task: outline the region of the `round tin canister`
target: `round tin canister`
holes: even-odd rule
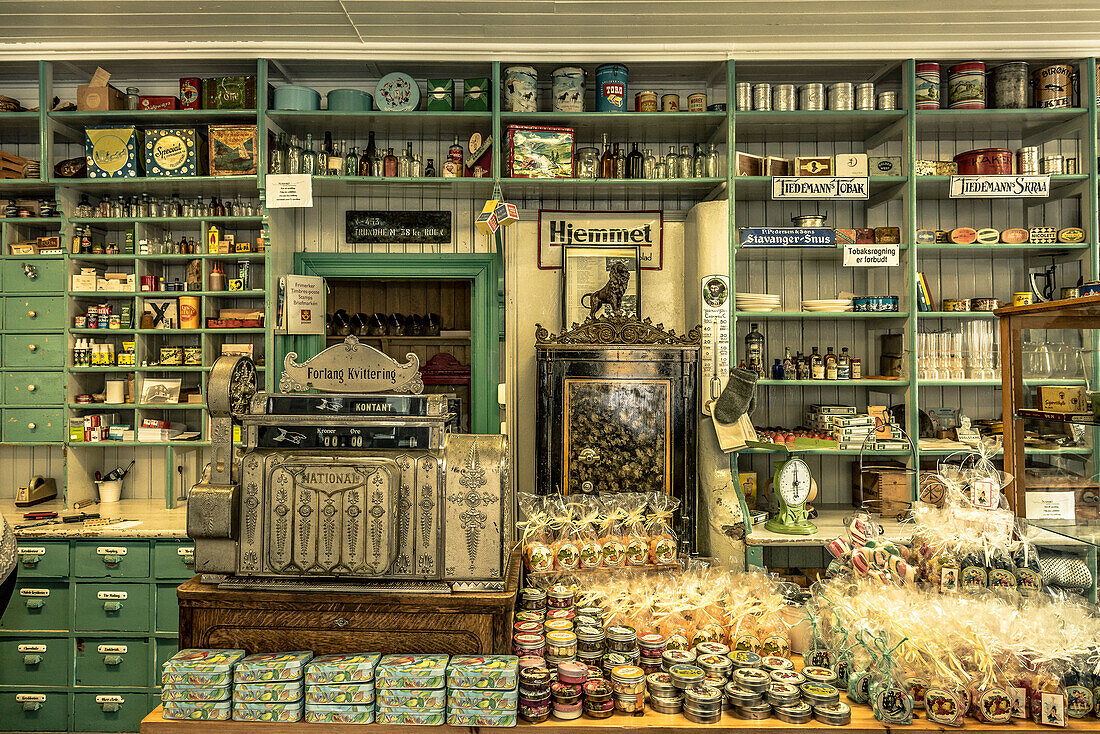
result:
[[[874,84],[869,82],[855,85],[855,109],[860,110],[874,110],[876,101]]]
[[[947,312],[967,312],[971,310],[970,299],[946,299],[942,301],[943,310]]]
[[[1068,158],[1068,157],[1064,159],[1064,174],[1077,174],[1078,170],[1077,159],[1075,158]]]
[[[275,109],[313,111],[320,110],[320,94],[315,90],[309,87],[292,85],[284,85],[275,89],[274,96],[274,103]]]
[[[530,66],[514,66],[503,69],[504,86],[503,95],[505,110],[511,112],[536,112],[538,103],[537,86],[537,70]]]
[[[941,108],[940,84],[941,76],[939,64],[934,62],[922,62],[915,65],[915,109],[937,109]]]
[[[1001,307],[1001,303],[998,299],[992,298],[975,298],[971,300],[971,310],[974,311],[988,312],[993,311]]]
[[[985,73],[985,63],[978,61],[972,61],[952,66],[948,72],[948,106],[952,109],[984,109],[986,96]]]
[[[735,84],[735,109],[738,111],[748,111],[752,110],[752,90],[753,84],[746,82],[740,82]]]
[[[1064,173],[1064,157],[1060,155],[1051,155],[1049,156],[1044,156],[1041,160],[1040,170],[1042,174],[1060,174]]]
[[[612,63],[600,65],[596,70],[597,88],[596,99],[598,112],[625,112],[628,87],[628,68],[622,64]]]
[[[180,329],[196,329],[200,327],[200,301],[199,297],[193,296],[181,296],[178,303],[180,324]]]
[[[657,111],[658,97],[656,93],[652,91],[642,91],[635,94],[634,99],[634,112],[653,112]]]
[[[373,107],[373,99],[370,93],[356,89],[344,88],[346,89],[335,89],[328,92],[327,97],[327,109],[331,111],[371,111]]]
[[[183,347],[183,353],[184,365],[193,366],[202,364],[202,347]]]
[[[1037,146],[1028,146],[1020,148],[1017,152],[1017,173],[1024,175],[1038,174],[1040,170],[1040,148]]]
[[[775,111],[793,111],[797,109],[797,92],[794,84],[776,84],[773,89],[772,98],[772,106]]]
[[[1016,292],[1012,294],[1012,306],[1018,306],[1031,305],[1033,301],[1033,294],[1030,292]]]
[[[177,366],[182,365],[182,347],[160,347],[160,359],[159,364],[162,366]]]
[[[770,83],[760,83],[753,86],[753,109],[759,111],[770,111],[772,108],[772,88]]]
[[[877,97],[877,109],[882,110],[894,110],[898,109],[897,102],[897,92],[893,91],[885,91],[879,93]]]
[[[958,175],[1013,175],[1013,168],[1014,156],[1011,150],[998,148],[986,148],[967,151],[956,155],[953,160],[958,165]]]
[[[810,83],[801,86],[799,89],[799,110],[825,110],[825,85],[820,83]]]
[[[854,85],[849,82],[842,82],[829,85],[828,90],[828,110],[852,110],[854,107]]]
[[[661,95],[661,109],[665,112],[676,112],[680,111],[680,106],[679,95],[674,93]],[[751,109],[751,91],[750,93],[749,106],[745,109]],[[750,86],[746,84],[745,86]]]
[[[1063,108],[1072,106],[1073,94],[1073,67],[1066,64],[1056,64],[1036,70],[1032,76],[1032,84],[1034,91],[1034,106],[1041,108]]]
[[[552,79],[553,111],[558,112],[583,112],[584,108],[586,80],[586,73],[584,69],[579,67],[562,67],[552,71]]]
[[[705,112],[707,105],[707,97],[706,93],[693,93],[687,97],[688,111],[695,112]]]
[[[1079,297],[1079,289],[1076,287],[1064,287],[1060,289],[1060,299],[1065,300]]]
[[[794,724],[803,724],[807,723],[812,719],[813,709],[806,703],[800,702],[792,705],[777,707],[772,710],[776,718],[787,723]]]
[[[1023,109],[1028,107],[1029,101],[1029,68],[1027,62],[1008,62],[995,67],[991,73],[991,107],[999,109]]]

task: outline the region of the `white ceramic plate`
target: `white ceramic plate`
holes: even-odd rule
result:
[[[743,307],[739,306],[737,310],[743,312],[761,313],[766,312],[772,312],[778,310],[779,306],[761,306]]]

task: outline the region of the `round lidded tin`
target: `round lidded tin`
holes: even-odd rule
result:
[[[696,684],[683,689],[684,703],[685,707],[690,707],[696,709],[704,709],[720,710],[723,697],[723,693],[720,689],[704,684]]]
[[[972,61],[952,66],[948,71],[948,107],[952,109],[984,109],[986,96],[985,75],[985,63],[978,61]]]
[[[327,110],[332,111],[371,111],[373,107],[373,98],[371,94],[357,89],[347,88],[343,89],[333,89],[327,93]]]
[[[723,655],[711,654],[705,654],[698,657],[696,661],[696,665],[704,670],[705,673],[728,677],[732,673],[733,665],[732,661],[727,657]]]
[[[943,299],[942,304],[943,310],[949,312],[967,312],[971,310],[970,299]]]
[[[733,672],[732,678],[733,682],[744,688],[760,693],[764,692],[771,681],[768,673],[762,670],[754,668],[741,668]]]
[[[690,650],[689,642],[686,637],[682,632],[677,631],[670,634],[666,645],[666,649],[675,650]],[[675,175],[669,177],[675,179]]]
[[[1031,305],[1033,301],[1033,294],[1030,292],[1015,292],[1012,296],[1012,306],[1018,306]]]
[[[733,662],[735,668],[758,668],[761,664],[761,657],[756,653],[746,650],[736,650],[731,652],[729,656]]]
[[[609,681],[602,679],[587,680],[583,685],[582,689],[585,696],[587,698],[599,701],[605,701],[611,699],[613,692],[612,684]]]
[[[564,658],[569,659],[575,657],[577,649],[577,638],[574,632],[568,631],[556,631],[547,632],[545,636],[547,645],[547,657]]]
[[[1077,174],[1078,170],[1077,159],[1068,157],[1064,159],[1064,174]]]
[[[990,312],[1000,308],[1002,304],[998,299],[992,298],[975,298],[971,300],[971,310],[973,311]]]
[[[517,662],[518,670],[545,668],[545,659],[539,656],[529,655],[519,657]]]
[[[753,109],[759,111],[771,111],[772,96],[771,85],[768,83],[758,83],[753,86]]]
[[[644,713],[645,707],[645,699],[644,694],[620,694],[616,693],[614,696],[614,706],[615,710],[625,713],[640,714]]]
[[[735,86],[735,110],[740,111],[749,111],[753,109],[752,104],[753,97],[752,84],[747,82],[738,82]]]
[[[557,585],[548,590],[548,598],[549,608],[568,609],[574,606],[575,593],[573,589],[569,587],[561,585]]]
[[[584,69],[579,67],[562,67],[552,71],[552,82],[553,110],[557,112],[584,112],[585,90],[586,73]]]
[[[799,90],[799,110],[824,110],[826,97],[825,92],[825,85],[820,83],[811,83],[800,86]]]
[[[646,90],[636,93],[634,97],[634,112],[653,112],[657,111],[658,99],[656,92]]]
[[[893,91],[883,91],[878,94],[877,99],[877,110],[898,110],[898,101],[897,92]]]
[[[1040,170],[1041,174],[1060,174],[1064,173],[1064,157],[1060,155],[1045,156],[1041,159]]]
[[[799,703],[801,699],[801,693],[799,687],[786,683],[774,682],[768,686],[766,693],[766,701],[774,707],[783,706]]]
[[[980,244],[995,244],[999,242],[1000,232],[994,228],[983,228],[976,231],[976,242]]]
[[[536,610],[545,609],[547,602],[547,594],[546,590],[536,587],[526,587],[520,590],[520,608],[523,610]]]
[[[676,112],[680,111],[679,95],[672,93],[661,95],[661,110],[665,112]],[[750,98],[750,105],[751,103],[751,96]]]
[[[537,80],[537,70],[530,66],[507,66],[503,71],[504,88],[503,93],[504,106],[507,111],[514,112],[536,112],[538,107]]]
[[[799,687],[803,698],[806,702],[815,706],[839,702],[839,690],[834,686],[824,683],[809,681]]]
[[[201,347],[184,347],[183,350],[184,365],[193,366],[202,364],[202,351]]]
[[[514,616],[515,620],[520,621],[534,621],[543,622],[545,618],[545,610],[525,610],[516,613]]]
[[[573,632],[574,626],[572,620],[568,619],[562,619],[552,618],[546,620],[543,624],[544,632],[565,631]]]
[[[697,656],[710,655],[720,655],[725,656],[730,653],[730,648],[722,643],[711,641],[701,642],[695,646],[694,651]]]
[[[854,109],[854,87],[853,83],[847,82],[841,82],[828,85],[828,110],[843,110],[845,111]]]
[[[539,723],[545,721],[549,718],[551,706],[549,697],[544,699],[534,700],[520,700],[518,711],[520,718],[531,723]]]
[[[583,702],[584,713],[590,717],[599,719],[610,718],[614,712],[614,703],[610,698],[606,701],[596,701],[586,697]]]
[[[775,111],[793,111],[797,109],[797,92],[795,84],[775,84],[772,94],[772,106]]]
[[[518,621],[514,623],[513,628],[514,633],[533,633],[537,634],[543,632],[543,624],[536,621]]]
[[[855,86],[855,109],[860,110],[874,110],[876,102],[875,89],[874,83],[868,82],[860,83]]]
[[[648,657],[661,657],[666,648],[667,642],[666,638],[662,635],[655,633],[647,633],[637,637],[638,648]]]
[[[704,684],[715,687],[720,689],[729,683],[728,677],[708,672],[704,679]]]
[[[915,109],[940,109],[941,105],[940,86],[941,77],[940,64],[933,62],[922,62],[915,65]]]
[[[704,713],[685,708],[682,711],[684,718],[696,724],[716,724],[720,723],[722,716],[721,709],[716,713]]]
[[[967,151],[954,156],[953,161],[958,165],[958,175],[1010,175],[1014,173],[1013,168],[1014,156],[1011,150],[1000,148],[984,148]]]
[[[1029,101],[1029,68],[1027,62],[1008,62],[995,67],[990,74],[992,87],[990,97],[991,107],[998,109],[1024,109],[1028,107]]]
[[[320,93],[309,87],[293,85],[286,85],[275,88],[274,96],[274,107],[278,110],[289,110],[316,111],[320,110]]]
[[[574,610],[563,608],[555,608],[553,609],[549,609],[546,616],[546,621],[565,621],[572,622],[575,616]]]
[[[763,702],[763,693],[745,688],[734,683],[729,683],[724,687],[724,691],[727,701],[734,706],[745,706],[756,705]]]
[[[687,99],[688,107],[688,111],[695,112],[705,112],[707,107],[707,97],[706,93],[694,93],[689,95]]]
[[[848,725],[851,721],[851,708],[846,704],[840,701],[831,704],[819,705],[813,705],[813,718],[822,723],[835,726],[843,726]]]
[[[578,700],[583,690],[583,684],[566,683],[558,680],[553,680],[550,685],[551,694],[556,702],[564,702],[569,703]]]
[[[676,697],[680,695],[680,690],[673,683],[669,673],[662,671],[649,674],[646,678],[647,689],[650,694],[667,698]]]
[[[793,704],[774,708],[773,712],[776,718],[786,723],[795,724],[803,724],[807,723],[812,719],[813,713],[813,708],[804,702],[799,702]]]
[[[1029,175],[1038,174],[1040,170],[1040,150],[1039,146],[1027,146],[1020,148],[1017,152],[1017,172],[1022,175]]]
[[[778,656],[771,655],[761,658],[761,667],[769,671],[793,669],[794,665],[793,662],[786,658]]]
[[[623,625],[612,625],[607,628],[605,632],[607,649],[613,652],[630,653],[637,650],[637,635],[635,629],[631,627]]]
[[[612,63],[600,65],[596,69],[597,89],[596,94],[597,112],[626,112],[628,70],[625,65]]]
[[[783,669],[779,670],[772,670],[770,673],[771,680],[778,682],[786,683],[794,685],[800,685],[806,681],[806,678],[800,673],[792,669]]]
[[[682,713],[682,697],[669,698],[656,696],[650,696],[649,701],[650,708],[656,713],[669,714],[678,714]]]
[[[687,650],[681,650],[667,649],[662,655],[662,666],[667,672],[672,666],[686,664],[692,664],[696,661],[696,656],[694,652]]]
[[[703,683],[705,677],[705,673],[699,666],[684,664],[672,665],[668,671],[672,684],[679,689],[685,689],[690,686]]]
[[[761,720],[769,718],[771,714],[771,706],[765,702],[750,706],[740,706],[733,709],[734,714],[742,719],[751,720]]]
[[[645,674],[639,667],[631,665],[615,666],[611,672],[611,680],[614,692],[618,694],[637,694],[645,692]]]
[[[558,662],[557,669],[557,676],[559,681],[569,684],[583,684],[587,680],[588,674],[588,666],[582,663],[571,661]]]
[[[837,679],[837,674],[833,669],[821,666],[806,666],[801,670],[801,674],[809,681],[823,683],[831,683]]]
[[[575,630],[578,640],[578,652],[597,653],[604,653],[604,630],[597,626],[585,626],[579,627]]]
[[[1034,106],[1041,108],[1066,108],[1072,106],[1073,98],[1073,87],[1074,71],[1072,66],[1065,64],[1056,64],[1036,70],[1032,76],[1032,86],[1034,90]]]

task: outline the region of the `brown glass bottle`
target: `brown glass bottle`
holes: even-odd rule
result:
[[[614,177],[614,160],[612,151],[608,139],[608,133],[603,134],[603,151],[600,161],[600,165],[599,178],[604,179],[609,179]]]
[[[396,177],[398,172],[398,162],[392,148],[388,148],[383,163],[383,175],[386,177]]]
[[[631,151],[627,157],[627,177],[631,179],[640,179],[644,178],[644,157],[638,149],[638,143],[634,142]]]

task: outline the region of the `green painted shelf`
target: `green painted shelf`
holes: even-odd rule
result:
[[[928,139],[946,136],[956,138],[973,134],[984,141],[994,137],[1006,137],[1019,140],[1039,134],[1053,126],[1078,119],[1086,129],[1088,109],[1082,108],[1037,109],[996,109],[974,110],[949,109],[937,110],[915,110],[916,132],[918,139]]]
[[[798,110],[794,111],[737,111],[733,113],[736,142],[771,143],[846,141],[867,141],[884,136],[890,139],[901,140],[905,132],[906,110],[815,111]]]
[[[153,177],[104,178],[100,179],[86,178],[52,179],[47,182],[52,186],[69,187],[79,190],[114,193],[132,193],[136,191],[142,191],[160,194],[169,193],[185,193],[189,195],[218,196],[257,191],[258,179],[255,175],[236,176]]]
[[[903,388],[909,386],[909,381],[900,379],[870,379],[864,378],[853,380],[785,380],[763,379],[758,380],[756,384],[761,386],[776,387],[811,387],[832,388],[855,387],[869,387],[890,390]]]
[[[68,220],[70,223],[83,225],[114,224],[152,223],[158,224],[191,223],[198,223],[207,222],[217,224],[262,224],[263,216],[197,216],[191,217],[185,216],[183,217],[105,217],[73,218]]]
[[[996,318],[995,313],[988,311],[928,311],[926,312],[917,312],[917,317],[921,319],[930,319],[935,318],[952,319],[957,318],[961,319],[978,318]]]
[[[757,312],[737,310],[737,318],[747,321],[752,321],[757,319],[772,320],[884,320],[899,319],[903,320],[908,318],[908,312],[823,312],[788,311]]]
[[[32,225],[51,226],[60,226],[63,222],[62,217],[16,217],[6,218],[0,217],[0,223],[12,226]]]
[[[839,260],[843,258],[844,247],[750,247],[734,246],[737,259],[752,260],[781,261],[802,261]],[[909,248],[909,244],[899,244],[899,253],[905,253]],[[735,179],[735,198],[737,195],[737,184]]]
[[[473,132],[478,131],[485,135],[492,135],[492,112],[440,111],[414,111],[406,112],[362,111],[346,112],[322,110],[316,111],[271,110],[266,114],[273,130],[299,136],[299,145],[305,145],[305,136],[311,132],[318,143],[325,132],[331,132],[335,138],[361,140],[364,147],[369,129],[383,140],[393,140],[393,147],[400,148],[402,144],[397,141],[435,139],[449,141],[457,134],[463,143]]]
[[[68,123],[74,123],[79,125],[96,124],[103,122],[133,124],[139,126],[175,122],[186,124],[194,124],[204,122],[215,124],[237,121],[244,122],[254,122],[257,116],[257,109],[228,110],[216,109],[180,110],[147,110],[143,111],[125,110],[95,111],[52,111],[47,113],[48,118]]]
[[[1084,252],[1095,246],[1087,243],[1075,244],[1066,243],[1046,244],[979,244],[964,245],[950,244],[916,244],[917,257],[950,257],[960,259],[990,258],[1002,253],[1014,256],[1032,256],[1077,258]]]

